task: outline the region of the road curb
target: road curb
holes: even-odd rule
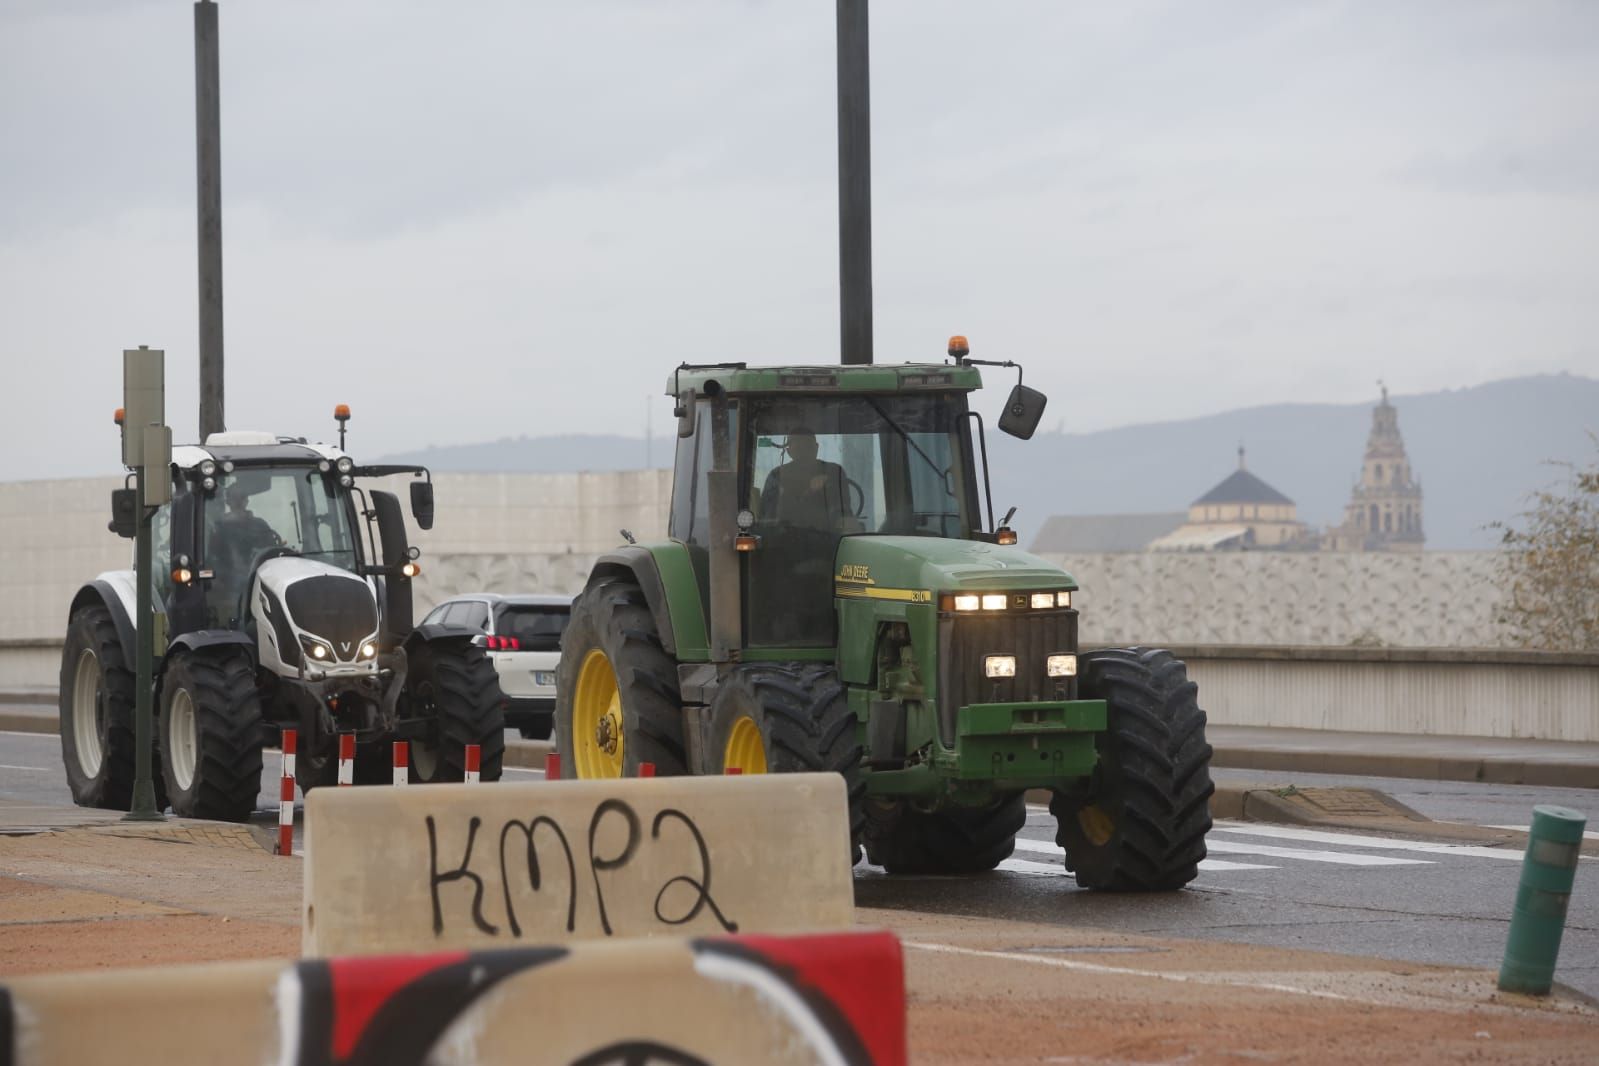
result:
[[[1211,763],[1215,768],[1332,774],[1571,788],[1599,788],[1599,766],[1581,762],[1539,761],[1511,758],[1396,754],[1377,752],[1302,751],[1264,748],[1216,748]]]

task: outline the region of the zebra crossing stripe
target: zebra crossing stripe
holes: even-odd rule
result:
[[[1057,872],[1064,872],[1063,851],[1058,845],[1029,838],[1017,837],[1015,843],[1016,851],[1027,853],[1005,861],[999,868],[1017,872],[1036,873],[1038,865],[1046,863]],[[1216,872],[1265,869],[1276,869],[1276,866],[1235,862],[1207,858],[1198,865],[1201,870]],[[1039,858],[1031,858],[1034,854]]]
[[[1424,854],[1470,857],[1481,857],[1518,862],[1522,861],[1523,853],[1520,848],[1500,848],[1421,841],[1348,833],[1339,833],[1283,827],[1227,822],[1218,822],[1212,832],[1250,836],[1256,836],[1308,843],[1316,843],[1381,850],[1409,851]]]

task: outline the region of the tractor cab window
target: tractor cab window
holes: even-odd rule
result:
[[[326,477],[313,467],[300,466],[276,468],[242,467],[221,479],[220,487],[206,498],[204,509],[204,563],[216,573],[206,597],[218,624],[236,624],[241,620],[250,577],[259,562],[278,553],[300,555],[354,571],[359,563],[348,501]]]
[[[969,536],[975,483],[958,428],[964,409],[963,397],[935,394],[775,398],[752,402],[747,424],[740,503],[756,519],[751,531],[762,539],[749,561],[746,628],[752,645],[826,645],[833,642],[832,577],[838,540],[845,535],[880,534],[958,538]]]

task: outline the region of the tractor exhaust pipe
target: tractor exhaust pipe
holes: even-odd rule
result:
[[[846,365],[864,365],[873,363],[872,272],[871,267],[871,213],[868,0],[837,0],[837,50],[841,362]]]

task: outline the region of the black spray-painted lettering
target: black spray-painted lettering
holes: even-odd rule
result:
[[[657,919],[668,925],[681,925],[693,920],[707,904],[717,920],[728,933],[738,932],[738,925],[725,917],[710,894],[711,868],[709,854],[702,835],[692,820],[680,810],[667,808],[658,813],[652,824],[651,839],[659,839],[662,822],[670,817],[682,822],[692,835],[700,858],[701,880],[697,881],[686,875],[679,875],[669,880],[662,886],[655,899],[654,912]],[[682,917],[675,919],[666,917],[662,912],[662,901],[669,888],[680,882],[697,891],[694,903]]]
[[[651,827],[650,841],[661,841],[663,827],[669,820],[681,823],[692,839],[698,859],[698,872],[677,874],[667,879],[654,894],[654,919],[666,926],[687,925],[708,909],[725,932],[738,932],[738,923],[728,918],[712,895],[712,859],[703,835],[688,813],[668,807],[655,815]],[[569,836],[555,818],[539,814],[526,820],[509,819],[500,826],[496,853],[509,935],[521,939],[524,929],[512,888],[512,864],[507,862],[507,843],[515,832],[521,834],[525,845],[518,869],[524,869],[533,892],[540,892],[546,879],[547,863],[542,863],[538,851],[540,829],[557,840],[564,854],[568,878],[566,932],[576,932],[578,884],[575,859]],[[603,887],[608,877],[623,876],[639,854],[642,841],[641,819],[632,805],[615,797],[598,803],[588,821],[587,854],[601,931],[606,936],[614,935]],[[483,823],[479,816],[470,817],[464,853],[458,866],[441,872],[438,863],[438,828],[433,815],[425,817],[430,853],[430,888],[435,936],[444,936],[445,921],[439,886],[464,879],[473,885],[472,922],[479,932],[495,938],[501,930],[483,915],[485,878],[472,870],[476,836]],[[666,895],[677,884],[693,893],[681,915],[669,916]],[[625,836],[612,853],[603,853],[597,844],[604,825],[618,825]]]
[[[482,913],[482,905],[485,887],[481,878],[469,870],[475,837],[482,820],[475,816],[470,819],[468,836],[464,856],[458,868],[442,874],[438,871],[438,857],[435,822],[430,814],[426,819],[430,853],[430,890],[432,901],[434,931],[436,936],[443,933],[443,916],[438,890],[440,884],[463,879],[469,879],[474,885],[472,912],[473,921],[479,930],[491,936],[498,934],[498,928],[485,920]]]
[[[566,927],[568,932],[575,931],[577,887],[574,857],[566,835],[557,822],[546,816],[538,816],[525,823],[514,819],[506,823],[500,832],[499,853],[502,887],[508,921],[513,936],[521,937],[521,926],[517,920],[509,883],[509,868],[505,861],[505,845],[507,836],[514,830],[520,830],[526,837],[526,866],[533,891],[541,890],[541,874],[534,837],[538,827],[547,826],[556,835],[563,849],[568,867],[568,903]]]

